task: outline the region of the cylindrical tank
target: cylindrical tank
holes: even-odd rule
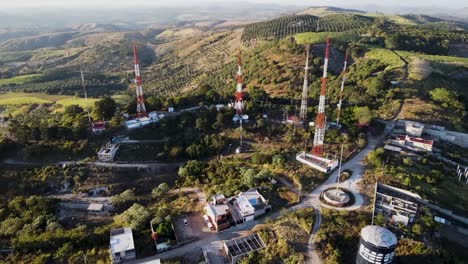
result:
[[[385,228],[378,226],[365,226],[361,231],[360,241],[356,260],[356,264],[388,264],[393,262],[394,254],[395,249],[397,244],[397,238],[392,232]]]

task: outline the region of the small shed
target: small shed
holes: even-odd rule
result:
[[[92,203],[88,206],[87,210],[89,214],[99,214],[103,213],[104,205],[99,203]]]

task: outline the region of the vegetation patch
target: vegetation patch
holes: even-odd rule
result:
[[[41,74],[30,74],[28,75],[23,75],[5,79],[0,79],[0,86],[7,85],[18,85],[32,82],[38,79],[43,75]]]
[[[282,211],[282,216],[278,219],[274,221],[269,221],[264,225],[260,227],[259,235],[263,241],[267,246],[266,248],[256,252],[250,253],[238,263],[242,264],[271,263],[303,263],[307,250],[307,246],[309,234],[314,216],[313,210],[309,208],[303,209],[294,212]]]

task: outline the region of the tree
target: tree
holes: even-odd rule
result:
[[[116,104],[115,100],[110,97],[104,97],[104,98],[100,100],[95,102],[94,116],[95,116],[99,119],[111,119],[115,114],[116,108]]]
[[[147,223],[149,219],[150,215],[147,209],[143,206],[139,204],[136,203],[131,207],[121,214],[114,217],[114,221],[119,225],[128,226],[136,230],[142,230]]]
[[[372,114],[369,108],[370,107],[365,106],[363,107],[355,107],[354,109],[354,113],[355,117],[358,121],[359,126],[360,125],[364,125],[369,124],[372,118]]]
[[[380,147],[372,151],[367,155],[367,159],[368,163],[375,167],[377,167],[382,166],[383,160],[384,149]]]
[[[384,226],[385,224],[385,216],[384,218],[383,214],[377,214],[374,218],[374,224],[380,226]]]
[[[400,35],[396,33],[391,33],[393,34],[387,34],[385,37],[385,44],[386,48],[391,49],[397,49],[399,48],[401,36]]]
[[[253,101],[258,101],[266,99],[268,96],[266,92],[262,89],[258,87],[254,86],[251,86],[248,90],[248,94],[252,100]]]
[[[170,237],[172,234],[172,227],[170,223],[166,222],[162,223],[160,223],[156,229],[156,232],[161,235],[168,237]]]
[[[161,183],[160,185],[152,190],[152,194],[153,198],[158,198],[160,197],[167,192],[170,188],[168,184],[166,183]]]
[[[134,193],[133,190],[129,189],[117,195],[112,196],[111,199],[110,198],[112,204],[116,206],[120,206],[128,203],[133,202],[137,200],[137,198]]]
[[[66,106],[65,111],[65,113],[72,115],[76,115],[82,113],[84,111],[83,108],[78,105],[68,105],[70,106]]]
[[[452,108],[463,111],[464,108],[462,103],[458,99],[459,95],[456,92],[450,91],[444,88],[435,88],[429,92],[430,95],[432,100],[439,103],[445,108],[451,107]]]

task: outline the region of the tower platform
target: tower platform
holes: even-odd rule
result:
[[[312,154],[301,152],[296,155],[296,160],[306,165],[322,172],[327,173],[331,171],[337,167],[338,165],[338,160],[329,159],[322,157],[316,156]]]

